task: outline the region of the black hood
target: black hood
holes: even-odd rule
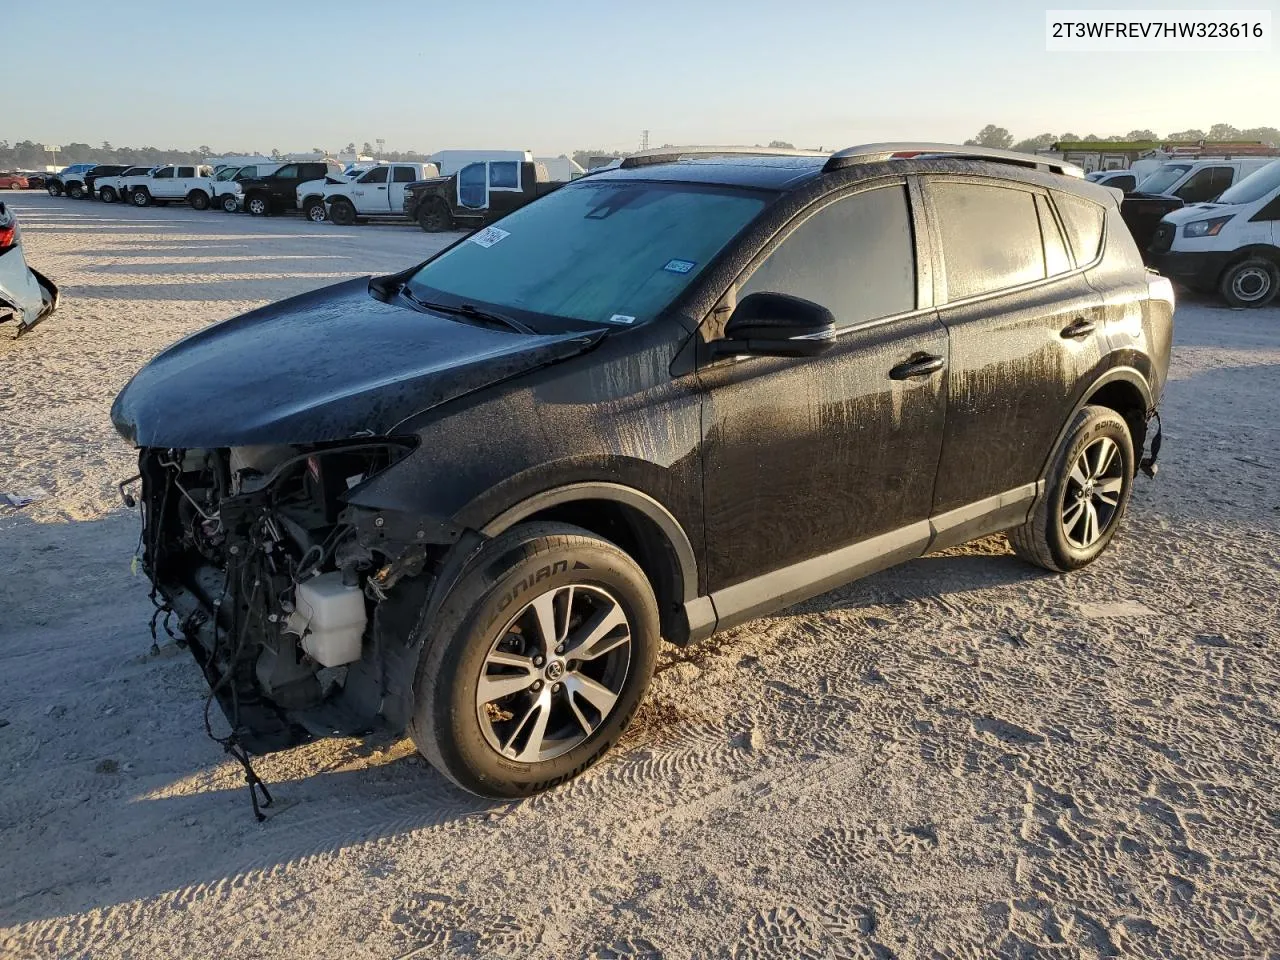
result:
[[[604,331],[530,335],[489,328],[379,300],[371,295],[368,278],[358,278],[286,300],[207,327],[170,347],[141,369],[115,399],[110,416],[121,435],[138,446],[187,448],[314,443],[387,433],[405,418],[475,390],[583,352],[599,340]]]

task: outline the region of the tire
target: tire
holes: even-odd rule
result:
[[[149,206],[153,201],[146,187],[138,187],[133,190],[130,195],[130,201],[134,206],[141,207]]]
[[[221,199],[220,204],[222,210],[227,213],[236,213],[239,209],[239,203],[234,194],[224,194]]]
[[[66,188],[66,193],[70,198],[78,200],[83,199],[85,194],[83,184],[78,182],[74,182]]]
[[[421,657],[415,682],[415,705],[408,732],[419,750],[440,772],[463,789],[487,798],[523,798],[574,778],[601,757],[626,729],[646,691],[655,665],[660,633],[658,611],[652,588],[636,562],[614,544],[580,528],[557,522],[521,524],[484,545],[445,599]],[[591,658],[555,657],[565,647],[544,647],[537,610],[550,607],[559,640],[580,641],[607,615],[624,617],[609,631],[595,634]],[[481,704],[481,677],[506,680],[509,691]],[[561,621],[566,605],[575,622]],[[510,674],[526,664],[527,672]],[[556,740],[541,733],[565,735]]]
[[[46,187],[48,194],[52,197],[60,197],[63,191],[60,185],[56,183],[49,183]]]
[[[270,200],[266,195],[259,193],[252,193],[247,196],[245,200],[245,208],[252,216],[268,216],[270,213]]]
[[[1253,257],[1232,265],[1224,272],[1219,285],[1219,293],[1229,305],[1235,308],[1262,307],[1274,300],[1280,288],[1280,268],[1274,262],[1258,257]]]
[[[187,200],[192,209],[201,211],[209,209],[210,204],[210,198],[203,190],[193,190],[187,195]]]
[[[313,199],[308,201],[304,208],[304,214],[309,221],[319,223],[326,221],[328,216],[323,200]]]
[[[11,190],[16,191],[24,188],[16,181],[12,181],[9,186]]]
[[[356,210],[349,200],[339,198],[334,200],[330,206],[330,218],[337,226],[352,226],[356,221]]]
[[[1129,426],[1121,415],[1108,407],[1085,406],[1074,419],[1045,477],[1046,488],[1025,524],[1007,533],[1016,554],[1026,561],[1056,572],[1067,572],[1088,565],[1105,550],[1121,524],[1130,497],[1135,470],[1135,458]],[[1089,528],[1091,513],[1094,530]],[[1104,461],[1099,468],[1098,457]]]
[[[102,188],[99,192],[100,201],[107,203],[113,203],[117,201],[118,197],[116,191],[113,187],[108,186]]]
[[[426,202],[418,211],[417,218],[420,228],[427,232],[444,232],[453,228],[452,217],[445,202],[439,199],[435,199]]]

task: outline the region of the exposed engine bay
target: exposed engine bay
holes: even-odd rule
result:
[[[411,700],[418,626],[434,569],[445,549],[422,541],[421,529],[399,538],[385,514],[345,504],[344,493],[411,451],[412,441],[378,440],[306,448],[282,446],[176,450],[145,448],[140,453],[143,523],[139,558],[153,585],[152,598],[170,633],[190,647],[227,719],[237,742],[256,753],[282,749],[323,734],[366,734],[380,728],[403,729]]]

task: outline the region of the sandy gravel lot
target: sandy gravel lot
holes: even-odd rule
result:
[[[1021,565],[998,537],[890,571],[664,659],[648,704],[617,753],[570,786],[524,803],[490,804],[456,792],[400,742],[327,741],[259,761],[281,808],[265,825],[253,822],[238,771],[202,733],[203,680],[187,653],[168,647],[150,654],[145,590],[128,569],[138,530],[112,489],[133,462],[106,419],[112,397],[138,366],[176,337],[252,306],[355,274],[403,268],[444,242],[407,226],[346,228],[170,209],[129,209],[25,194],[15,196],[30,259],[64,286],[64,309],[21,342],[0,326],[0,491],[42,490],[47,498],[22,510],[0,509],[0,958],[26,958],[788,957],[1280,957],[1280,309],[1239,313],[1189,298],[1180,306],[1160,479],[1139,481],[1125,530],[1110,553],[1087,571],[1064,579]]]

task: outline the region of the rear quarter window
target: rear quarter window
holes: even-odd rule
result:
[[[1056,191],[1051,192],[1066,229],[1077,264],[1083,266],[1095,260],[1098,256],[1102,238],[1105,211],[1103,207],[1089,200]]]
[[[1044,250],[1034,194],[1028,191],[987,184],[934,181],[929,184],[929,192],[939,221],[948,301],[955,301],[1044,279],[1046,275]]]

